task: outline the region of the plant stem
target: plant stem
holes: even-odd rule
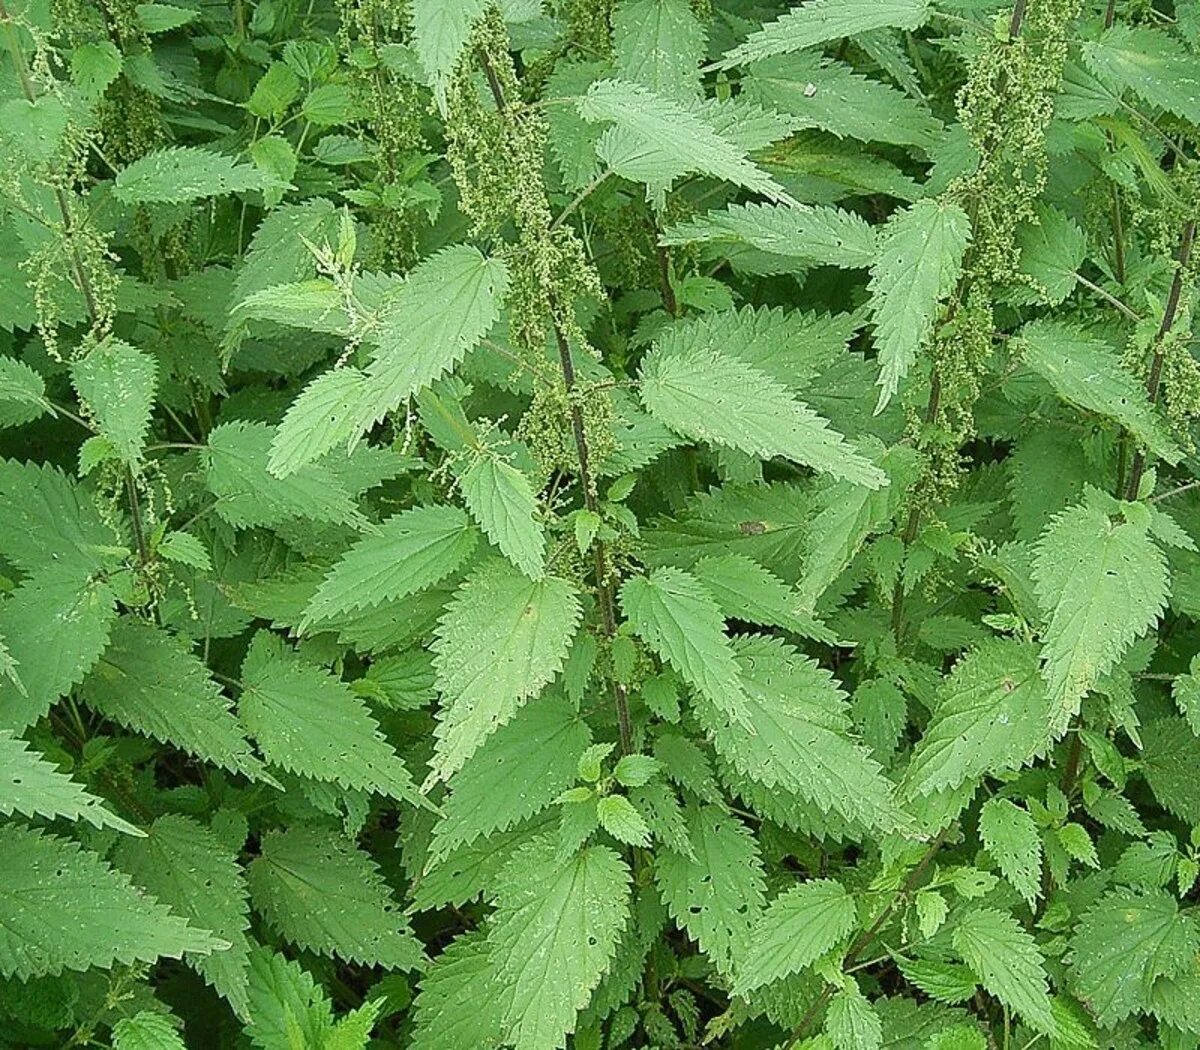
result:
[[[61,218],[64,239],[68,249],[73,276],[85,301],[86,311],[94,329],[100,323],[100,311],[97,299],[73,236],[73,227],[69,202],[62,187],[54,184],[53,191]],[[32,105],[37,99],[20,46],[16,28],[4,0],[0,0],[0,19],[5,25],[7,43],[26,100]],[[150,557],[143,532],[139,501],[132,469],[125,467],[125,485],[130,505],[132,530],[140,564],[146,564]]]
[[[1156,404],[1159,396],[1165,353],[1164,342],[1174,326],[1182,293],[1183,284],[1194,241],[1196,223],[1193,219],[1185,224],[1176,258],[1176,269],[1161,322],[1155,337],[1155,350],[1146,384],[1146,391],[1152,406]],[[1146,464],[1145,450],[1139,449],[1134,456],[1124,499],[1130,501],[1136,499]]]
[[[579,467],[579,476],[585,506],[591,513],[599,515],[599,503],[591,470],[591,454],[582,408],[576,396],[576,376],[570,343],[562,321],[562,306],[558,301],[555,288],[548,291],[551,313],[551,321],[559,353],[561,373],[569,404],[573,435]],[[602,541],[597,538],[592,543],[593,566],[602,633],[610,645],[616,634],[617,620],[615,597],[609,575],[610,567],[606,549]],[[632,729],[626,687],[611,674],[609,681],[617,717],[621,756],[633,751]],[[508,109],[502,85],[486,51],[480,50],[479,59],[495,103],[502,119],[506,117]]]
[[[843,971],[852,967],[876,939],[901,902],[917,885],[945,843],[952,827],[948,826],[940,831],[918,863],[897,892],[876,917],[872,924],[855,939],[843,960]],[[788,1042],[784,1044],[784,1050],[790,1050],[805,1038],[810,1027],[833,993],[833,986],[827,984],[818,998],[801,1019]]]
[[[1135,322],[1139,322],[1142,318],[1120,299],[1110,293],[1105,289],[1079,273],[1075,273],[1075,279],[1086,288],[1120,311],[1124,316]]]

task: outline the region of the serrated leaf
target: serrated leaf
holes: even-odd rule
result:
[[[136,890],[125,875],[112,869],[99,855],[82,849],[77,843],[10,824],[0,826],[0,844],[5,860],[5,876],[0,885],[0,974],[26,981],[28,977],[138,962],[152,963],[162,956],[180,958],[185,952],[208,953],[225,948],[227,944],[204,929],[194,928],[161,904]]]
[[[203,198],[267,189],[274,184],[261,170],[252,165],[238,163],[228,156],[197,147],[178,145],[147,154],[118,172],[113,184],[114,195],[122,202],[132,204],[184,203]]]
[[[878,1050],[883,1044],[883,1025],[880,1017],[855,983],[851,982],[834,994],[830,1001],[826,1014],[825,1032],[836,1050]]]
[[[439,623],[432,645],[442,701],[433,774],[443,780],[460,768],[492,732],[511,719],[523,703],[539,693],[561,669],[582,611],[574,584],[552,575],[535,582],[501,559],[492,559],[479,566],[461,586]]]
[[[1189,55],[1170,35],[1147,26],[1135,27],[1117,24],[1108,29],[1099,40],[1083,43],[1083,55],[1086,63],[1098,77],[1120,89],[1131,91],[1151,106],[1165,110],[1193,124],[1200,124],[1200,78],[1197,74],[1194,55]]]
[[[469,39],[473,26],[489,8],[486,0],[413,0],[410,11],[414,49],[442,110],[446,110],[446,91],[449,80]]]
[[[603,796],[596,801],[596,813],[601,827],[609,834],[623,844],[644,847],[649,846],[650,830],[645,820],[626,796],[614,794]]]
[[[981,809],[979,821],[980,835],[984,846],[996,861],[1006,879],[1022,896],[1032,908],[1041,892],[1042,862],[1042,846],[1037,826],[1031,814],[1008,799],[996,797],[988,800]]]
[[[1176,902],[1166,891],[1142,892],[1122,889],[1113,891],[1100,898],[1081,918],[1071,941],[1071,963],[1075,990],[1090,1007],[1100,1025],[1110,1027],[1136,1011],[1148,1009],[1153,984],[1158,977],[1173,977],[1184,972],[1200,947],[1200,931],[1193,916],[1180,913]]]
[[[510,827],[542,810],[575,781],[576,767],[590,738],[589,730],[568,700],[552,693],[522,707],[512,720],[495,732],[448,783],[449,795],[441,804],[443,818],[434,829],[431,853],[437,859],[462,845]]]
[[[27,573],[34,573],[44,567],[73,567],[81,581],[90,574],[105,567],[108,554],[119,541],[119,536],[101,517],[90,494],[55,467],[0,459],[0,553],[16,567]]]
[[[782,456],[872,489],[887,484],[883,472],[863,458],[824,420],[767,375],[733,357],[698,348],[683,352],[659,347],[644,360],[641,372],[641,397],[650,413],[671,429],[691,439],[726,446],[760,458]]]
[[[1046,724],[1051,704],[1040,672],[1037,648],[1014,639],[989,639],[962,658],[940,686],[933,716],[915,749],[904,779],[905,794],[930,794],[967,783],[987,774],[996,775],[1021,768],[1049,741]]]
[[[1167,561],[1150,536],[1146,519],[1121,520],[1092,498],[1057,515],[1037,544],[1033,572],[1038,601],[1047,619],[1043,637],[1043,673],[1049,692],[1050,706],[1048,724],[1053,735],[1062,734],[1087,692],[1114,665],[1135,638],[1157,621],[1167,599]]]
[[[639,636],[690,685],[719,709],[725,717],[739,723],[746,721],[745,698],[732,646],[724,630],[724,620],[719,607],[705,587],[691,574],[678,569],[660,568],[645,576],[632,577],[621,587],[620,596],[622,610]]]
[[[932,332],[939,305],[951,294],[961,273],[963,258],[972,233],[968,216],[959,206],[926,199],[893,216],[883,232],[877,261],[870,276],[871,306],[876,325],[875,340],[879,353],[881,390],[876,412],[883,411],[914,363],[920,348]]]
[[[184,958],[227,1000],[239,1018],[249,1018],[248,967],[250,944],[245,934],[249,926],[248,892],[233,850],[226,848],[212,831],[191,818],[170,814],[158,818],[151,826],[147,837],[119,845],[113,860],[138,885],[190,922],[209,928],[230,947],[207,954],[187,953]]]
[[[459,479],[463,499],[475,520],[506,557],[531,579],[538,580],[544,575],[545,551],[545,536],[542,524],[538,517],[538,503],[533,487],[524,473],[490,452],[478,453]]]
[[[748,39],[726,54],[715,67],[723,69],[777,55],[785,54],[888,26],[912,31],[923,23],[929,12],[928,0],[812,0],[791,10],[775,21],[752,33]]]
[[[71,820],[84,820],[96,827],[111,827],[133,836],[145,835],[142,831],[105,808],[104,800],[93,795],[80,784],[36,752],[29,750],[29,745],[8,730],[0,729],[0,783],[5,788],[0,796],[0,814],[9,815],[15,812],[28,816],[61,817]]]
[[[285,478],[340,444],[348,443],[459,362],[486,334],[497,321],[508,286],[508,272],[502,260],[485,258],[475,247],[456,244],[420,262],[396,289],[387,295],[367,336],[375,357],[362,372],[349,366],[317,378],[293,403],[274,437],[268,467],[276,477]]]
[[[0,355],[0,427],[10,427],[24,425],[50,410],[46,398],[45,382],[41,375],[23,361],[6,355]]]
[[[108,338],[72,365],[72,382],[98,424],[100,434],[115,448],[124,462],[135,465],[140,462],[145,444],[157,385],[157,366],[153,357],[123,341]]]
[[[210,432],[204,456],[208,487],[217,499],[215,510],[221,517],[235,527],[277,526],[297,518],[334,524],[363,524],[365,520],[349,494],[329,469],[318,463],[301,466],[282,479],[267,469],[272,446],[278,432],[266,424],[242,421],[220,424]]]
[[[238,705],[239,716],[268,761],[291,772],[318,780],[334,782],[346,788],[378,793],[416,804],[422,804],[410,774],[381,731],[364,703],[345,682],[319,667],[311,665],[261,634],[252,646],[242,670],[242,693]]]
[[[977,909],[964,914],[953,927],[952,940],[955,948],[978,977],[983,987],[1037,1030],[1052,1034],[1056,1029],[1048,989],[1048,982],[1042,955],[1032,937],[1011,915],[996,909]]]
[[[301,965],[267,948],[254,946],[249,955],[247,997],[249,1002],[249,1020],[246,1031],[253,1045],[261,1050],[293,1050],[297,1042],[304,1047],[320,1047],[324,1036],[332,1025],[332,1006],[324,991]]]
[[[1065,401],[1081,409],[1098,413],[1114,420],[1154,453],[1172,463],[1178,462],[1181,454],[1162,419],[1150,403],[1142,384],[1124,369],[1118,352],[1106,342],[1089,336],[1086,331],[1072,324],[1044,319],[1025,325],[1020,334],[1023,362],[1046,380]]]
[[[806,264],[861,268],[869,267],[875,259],[876,245],[874,230],[857,214],[830,207],[768,205],[750,203],[733,205],[669,227],[660,240],[668,246],[718,241],[747,244],[760,251]]]
[[[765,903],[763,868],[756,839],[739,820],[716,806],[692,806],[687,815],[687,832],[695,852],[691,858],[668,851],[658,855],[654,876],[662,899],[677,924],[689,933],[721,973],[731,975],[748,946],[752,929]]]
[[[556,840],[547,837],[517,852],[496,879],[496,908],[488,935],[488,949],[495,977],[507,1007],[503,1020],[504,1042],[518,1050],[555,1050],[575,1028],[576,1017],[608,968],[620,936],[630,916],[630,872],[616,852],[600,845],[589,847],[572,856],[563,856]]]
[[[18,730],[40,719],[59,698],[83,679],[105,650],[117,615],[116,598],[110,587],[100,579],[79,578],[78,566],[63,563],[38,570],[0,601],[0,632],[16,664],[20,684],[7,677],[0,677],[0,726]]]
[[[746,951],[737,962],[737,978],[734,984],[734,994],[744,998],[755,989],[808,967],[834,948],[855,928],[857,917],[855,902],[840,883],[830,879],[816,879],[787,890],[773,901],[762,914],[751,933]]]
[[[619,79],[640,84],[661,95],[691,98],[698,95],[701,77],[699,67],[705,49],[705,30],[686,0],[631,0],[618,6],[612,17],[613,29],[614,73]]]
[[[148,1010],[142,1010],[132,1017],[124,1017],[115,1024],[112,1031],[113,1050],[187,1050],[184,1042],[171,1018]]]
[[[252,903],[281,936],[304,949],[369,965],[378,964],[390,969],[411,970],[421,965],[422,946],[409,930],[372,858],[353,844],[322,827],[296,826],[284,831],[270,831],[263,837],[260,856],[250,863],[247,873]]]
[[[231,705],[204,665],[183,643],[152,624],[126,617],[115,625],[110,643],[96,667],[81,684],[79,694],[85,703],[104,717],[230,771],[273,785],[274,781],[250,747]]]
[[[689,173],[701,173],[739,185],[775,201],[794,203],[790,195],[770,176],[748,159],[746,149],[721,133],[694,108],[635,83],[612,79],[593,82],[577,104],[584,120],[593,123],[611,123],[615,126],[601,137],[597,151],[615,173],[633,180],[662,185]]]
[[[972,997],[977,989],[977,980],[968,968],[962,965],[925,960],[900,961],[899,966],[906,980],[935,1001],[951,1004],[964,1002]]]
[[[733,643],[745,694],[750,730],[728,722],[713,705],[698,704],[697,713],[719,754],[746,777],[773,792],[785,792],[814,804],[823,813],[835,812],[855,824],[889,830],[905,827],[910,819],[898,806],[891,785],[864,745],[854,739],[844,695],[828,673],[790,647],[770,638],[744,637]]]
[[[742,94],[761,105],[792,115],[795,128],[819,128],[838,137],[916,147],[929,152],[939,143],[945,130],[926,105],[882,81],[862,75],[848,65],[813,52],[771,58],[748,65],[742,80]],[[882,177],[885,184],[876,188],[902,199],[910,199],[895,179],[888,179],[871,153],[851,153],[841,161],[851,189],[856,188],[855,174],[867,178],[863,190]],[[838,154],[826,158],[827,165]]]
[[[400,599],[440,582],[462,565],[474,550],[479,536],[462,511],[446,504],[413,508],[391,517],[374,531],[360,539],[332,568],[306,606],[302,626],[325,621],[358,609]]]

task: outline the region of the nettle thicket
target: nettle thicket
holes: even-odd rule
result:
[[[174,0],[0,0],[0,224],[0,1044],[16,1047],[249,1047],[271,1050],[684,1047],[999,1050],[1200,1047],[1200,479],[1200,375],[1191,325],[1200,196],[1200,4],[1193,0],[605,0]]]

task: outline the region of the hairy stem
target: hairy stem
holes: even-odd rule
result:
[[[570,343],[562,319],[562,308],[554,290],[550,288],[551,321],[559,353],[561,373],[569,404],[572,428],[585,507],[594,514],[599,514],[599,503],[591,470],[591,452],[582,408],[576,396],[576,376]],[[610,575],[610,563],[605,545],[598,537],[592,541],[593,571],[602,632],[607,642],[611,643],[616,634],[617,624],[616,602]],[[633,749],[632,729],[626,687],[611,674],[609,682],[617,717],[621,755],[630,754]],[[479,59],[496,106],[502,117],[509,112],[501,82],[486,51],[480,50]]]
[[[1146,391],[1152,406],[1156,404],[1159,396],[1165,356],[1165,341],[1174,326],[1182,294],[1183,284],[1194,241],[1196,223],[1193,219],[1185,224],[1176,258],[1176,269],[1161,322],[1155,337],[1155,349],[1146,383]],[[1134,456],[1124,498],[1130,501],[1136,499],[1146,465],[1145,450],[1139,449]]]

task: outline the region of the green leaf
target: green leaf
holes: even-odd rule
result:
[[[813,468],[874,489],[886,484],[886,475],[859,454],[821,418],[768,375],[734,357],[699,348],[676,350],[659,346],[643,361],[641,373],[641,397],[649,412],[668,427],[689,439],[723,445],[760,458],[784,456]]]
[[[1008,799],[996,797],[988,800],[981,808],[979,821],[980,833],[984,846],[996,861],[1006,879],[1022,896],[1032,908],[1041,893],[1042,865],[1042,846],[1037,826],[1031,814]]]
[[[1097,498],[1085,498],[1085,502],[1056,515],[1037,545],[1033,571],[1038,600],[1047,619],[1043,637],[1043,670],[1050,698],[1049,727],[1053,736],[1063,733],[1085,695],[1120,658],[1134,639],[1158,621],[1167,599],[1167,565],[1163,554],[1150,537],[1148,516],[1134,515],[1135,506],[1111,501],[1108,507]],[[1122,519],[1122,508],[1128,508],[1128,515]]]
[[[1083,54],[1086,64],[1098,77],[1120,90],[1129,90],[1155,109],[1162,109],[1194,124],[1200,124],[1200,78],[1196,69],[1195,56],[1187,53],[1170,35],[1147,26],[1113,25],[1099,40],[1083,43]]]
[[[469,39],[473,26],[489,8],[486,0],[413,0],[411,11],[413,43],[417,56],[443,112],[446,110],[446,91],[449,80]]]
[[[46,397],[45,381],[40,374],[24,362],[13,357],[0,355],[0,427],[18,426],[30,422],[50,410]]]
[[[611,123],[615,126],[602,136],[597,150],[615,173],[636,182],[667,183],[686,174],[698,173],[731,182],[778,202],[794,203],[790,195],[772,178],[748,159],[747,150],[716,128],[696,108],[633,83],[612,79],[593,82],[578,103],[581,116],[590,123]]]
[[[1086,238],[1084,233],[1068,215],[1056,208],[1043,205],[1038,208],[1037,221],[1025,224],[1018,232],[1017,243],[1022,271],[1031,277],[1038,285],[1038,299],[1057,306],[1076,288],[1077,272],[1086,255]]]
[[[0,885],[0,975],[26,980],[35,976],[139,962],[152,963],[162,956],[179,958],[186,952],[207,953],[227,947],[225,942],[168,911],[166,907],[136,890],[125,875],[111,869],[99,855],[82,849],[77,843],[10,824],[0,826],[0,842],[5,860],[5,876]]]
[[[124,1017],[112,1027],[113,1050],[187,1050],[172,1018],[145,1009],[132,1017]]]
[[[507,269],[500,259],[488,259],[472,246],[459,245],[446,248],[418,264],[399,287],[386,297],[368,334],[375,356],[364,372],[348,367],[320,376],[297,397],[277,431],[271,450],[269,468],[276,477],[285,478],[340,444],[349,442],[452,367],[485,336],[498,319],[508,285]]]
[[[231,711],[232,705],[203,664],[181,641],[151,624],[125,616],[115,624],[111,642],[100,661],[79,687],[83,702],[109,720],[153,738],[220,767],[269,784],[276,783],[251,748],[238,721]]]
[[[249,1017],[248,968],[250,944],[245,934],[249,926],[248,892],[235,855],[212,831],[191,818],[170,814],[157,818],[145,838],[122,843],[115,852],[114,863],[131,877],[133,882],[189,921],[209,928],[230,947],[207,954],[187,953],[184,958],[227,1000],[239,1018]]]
[[[462,565],[475,549],[478,535],[462,511],[446,504],[412,508],[392,517],[376,530],[360,539],[328,573],[306,607],[301,627],[328,620],[358,609],[397,600],[439,583]]]
[[[978,977],[983,987],[1039,1032],[1052,1033],[1056,1030],[1043,958],[1032,936],[1024,930],[1012,916],[996,909],[985,908],[966,912],[953,927],[952,940],[955,948]]]
[[[757,988],[807,968],[843,941],[858,923],[855,902],[840,883],[830,879],[816,879],[790,889],[780,895],[765,909],[751,933],[745,954],[738,960],[734,994],[745,999]]]
[[[442,1050],[447,1047],[480,1047],[500,1045],[504,1037],[504,1018],[509,996],[499,994],[494,982],[488,942],[480,932],[474,931],[457,936],[436,959],[423,976],[414,1007],[414,1033],[409,1050]]]
[[[128,204],[184,203],[198,199],[265,189],[272,185],[261,170],[252,165],[237,163],[230,157],[197,147],[178,145],[147,154],[120,171],[113,182],[113,191],[118,200]]]
[[[1174,977],[1189,968],[1200,945],[1200,930],[1193,915],[1180,913],[1176,901],[1165,891],[1140,892],[1121,888],[1102,896],[1081,918],[1071,941],[1071,963],[1074,990],[1090,1007],[1099,1023],[1108,1028],[1139,1010],[1148,1010],[1153,983],[1160,977]]]
[[[96,101],[121,72],[123,60],[120,50],[111,40],[104,39],[98,41],[84,43],[72,49],[70,57],[71,78],[85,98]]]
[[[613,29],[614,73],[618,79],[642,85],[660,95],[691,99],[699,93],[701,76],[699,66],[705,51],[705,30],[686,0],[630,0],[618,6],[612,17]]]
[[[116,598],[110,587],[99,579],[80,578],[76,566],[65,564],[39,569],[0,602],[0,638],[4,639],[17,666],[20,686],[8,677],[0,677],[0,726],[18,730],[33,723],[47,713],[51,705],[82,680],[104,652],[117,615]]]
[[[138,21],[145,33],[152,34],[168,32],[186,25],[196,19],[198,15],[196,11],[172,5],[159,3],[140,3],[135,6]]]
[[[545,551],[545,536],[542,524],[538,519],[538,503],[533,487],[525,474],[490,451],[478,452],[459,479],[463,499],[475,520],[506,557],[531,579],[538,580],[544,575]]]
[[[153,357],[126,343],[109,337],[72,365],[72,375],[74,386],[98,425],[100,434],[114,447],[125,463],[135,465],[141,461],[153,407],[157,383],[157,366]]]
[[[1049,742],[1046,727],[1050,706],[1035,645],[1011,639],[988,639],[959,660],[950,675],[940,684],[932,718],[915,748],[903,782],[906,795],[928,795],[974,781],[985,775],[998,775],[1021,768]]]
[[[716,64],[716,68],[723,69],[777,55],[785,54],[885,27],[914,30],[927,18],[929,8],[927,0],[812,0],[794,8],[775,21],[752,33],[747,40],[730,51]]]
[[[667,850],[658,855],[654,876],[662,899],[677,924],[693,938],[721,973],[732,976],[750,944],[751,932],[765,904],[763,868],[756,839],[739,820],[716,806],[692,806],[687,813],[687,832],[695,852],[691,858]]]
[[[336,783],[345,788],[374,792],[418,804],[422,804],[407,768],[384,737],[366,705],[345,682],[319,667],[307,663],[263,632],[252,645],[242,669],[242,694],[238,704],[239,716],[268,761],[296,774]]]
[[[299,77],[286,63],[277,61],[272,63],[256,83],[254,89],[246,103],[246,108],[255,116],[265,120],[278,121],[293,102],[299,97],[301,88]]]
[[[281,479],[268,469],[268,461],[277,432],[265,424],[242,421],[220,424],[210,432],[204,456],[208,487],[217,499],[215,510],[223,519],[237,528],[278,525],[298,519],[337,524],[363,524],[365,520],[349,494],[328,468],[318,463],[305,464]]]
[[[835,812],[853,823],[891,831],[910,822],[895,800],[892,786],[866,748],[854,738],[844,695],[826,671],[777,640],[754,636],[738,639],[734,644],[749,722],[748,728],[729,722],[714,705],[698,704],[696,712],[719,754],[744,776],[777,794],[787,793],[815,805],[821,813]]]
[[[881,392],[876,412],[883,411],[916,360],[919,349],[931,335],[939,305],[951,294],[961,274],[963,258],[972,233],[968,216],[959,206],[926,199],[893,216],[883,232],[877,261],[871,272],[871,307],[876,324],[875,341],[879,352]]]
[[[576,767],[591,737],[587,726],[567,699],[552,693],[522,707],[512,720],[491,735],[458,773],[449,779],[449,795],[441,804],[443,817],[434,830],[430,854],[439,859],[458,847],[499,830],[505,830],[545,808],[575,781]]]
[[[709,700],[729,719],[742,724],[746,719],[746,702],[732,646],[724,630],[724,619],[713,597],[698,579],[683,570],[660,568],[645,576],[637,576],[626,581],[620,592],[621,607],[637,634],[693,688]]]
[[[777,626],[807,637],[831,643],[836,639],[812,617],[798,610],[795,596],[782,581],[744,555],[732,554],[701,559],[693,568],[695,576],[717,602],[724,616],[749,622]],[[863,490],[850,486],[856,493]]]
[[[422,946],[408,929],[372,857],[323,827],[297,826],[284,831],[270,831],[263,837],[260,856],[250,863],[247,872],[252,904],[284,939],[308,950],[368,965],[381,965],[389,969],[410,970],[421,965]]]
[[[597,816],[602,828],[621,843],[645,848],[649,846],[650,838],[650,829],[645,820],[628,798],[622,795],[608,795],[600,798],[596,803]]]
[[[63,817],[69,820],[84,820],[96,827],[111,827],[130,835],[140,836],[145,833],[106,809],[103,800],[91,794],[81,785],[36,752],[28,750],[29,745],[8,730],[0,729],[0,785],[4,786],[0,799],[0,814],[8,815],[17,812],[29,817],[40,816],[50,818]]]
[[[794,606],[798,613],[812,613],[819,600],[849,565],[871,535],[884,530],[896,514],[908,489],[917,476],[921,460],[911,449],[899,444],[874,457],[874,461],[889,477],[888,487],[873,491],[839,479],[822,479],[813,495],[813,512],[804,533],[802,556],[804,570],[796,586]]]
[[[510,720],[524,702],[537,695],[562,668],[582,611],[574,584],[551,575],[534,582],[501,559],[491,559],[479,566],[458,590],[438,625],[432,645],[442,701],[433,768],[436,778],[445,779],[461,767],[491,733]]]
[[[554,838],[539,840],[515,854],[496,879],[496,905],[488,935],[488,948],[497,984],[507,1006],[503,1020],[504,1043],[518,1050],[547,1050],[564,1045],[565,1036],[575,1031],[576,1017],[609,967],[620,936],[630,917],[629,869],[614,851],[595,845],[565,858]]]
[[[838,137],[916,147],[928,152],[941,141],[945,130],[926,105],[883,82],[857,73],[848,65],[813,52],[772,58],[747,66],[741,87],[748,100],[793,116],[796,128],[820,128]],[[858,153],[847,167],[860,169],[871,154]],[[900,187],[892,184],[885,190],[895,197]]]
[[[1118,352],[1105,342],[1090,337],[1082,329],[1068,323],[1039,319],[1022,328],[1020,339],[1024,363],[1045,379],[1064,400],[1078,408],[1111,418],[1128,430],[1131,435],[1157,455],[1172,463],[1178,462],[1182,453],[1171,437],[1166,424],[1151,404],[1141,383],[1125,370]]]
[[[119,542],[119,536],[101,517],[90,494],[53,466],[0,460],[0,553],[17,568],[29,574],[48,567],[72,568],[82,582],[89,574],[106,567],[105,555]]]
[[[876,251],[874,229],[855,213],[827,207],[768,205],[750,203],[733,205],[669,227],[660,240],[668,246],[698,243],[743,243],[763,252],[797,261],[806,265],[831,265],[849,268],[867,268],[874,262]]]
[[[883,1045],[883,1025],[880,1017],[855,983],[851,982],[842,988],[831,998],[826,1014],[825,1031],[836,1050],[879,1050]]]
[[[321,1047],[324,1036],[332,1026],[332,1005],[323,990],[303,967],[272,950],[256,946],[250,950],[248,976],[249,1022],[246,1029],[252,1043],[261,1050],[291,1050],[295,1047]]]

